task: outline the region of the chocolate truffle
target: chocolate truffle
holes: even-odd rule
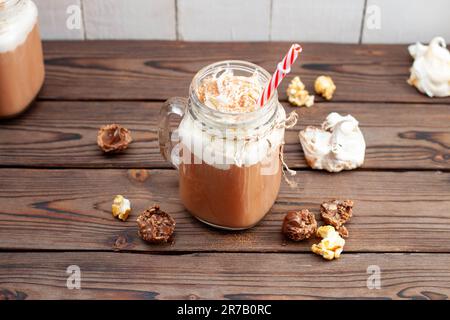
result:
[[[167,213],[161,210],[158,205],[155,205],[149,209],[145,210],[137,219],[138,229],[139,227],[138,233],[141,238],[146,241],[152,243],[161,243],[168,242],[171,238],[175,229],[175,220]]]
[[[295,241],[299,241],[310,238],[316,232],[317,228],[317,223],[315,218],[313,214],[306,209],[303,209],[299,211],[292,211],[287,214],[284,219],[282,229],[283,234],[288,238]]]
[[[341,236],[348,237],[348,231],[344,225],[352,216],[352,209],[354,204],[352,200],[330,200],[332,201],[323,202],[320,208],[321,216],[325,223],[334,226]]]
[[[101,127],[98,133],[97,139],[97,143],[100,148],[105,152],[119,152],[125,150],[132,141],[131,134],[129,130],[117,124],[106,125]]]

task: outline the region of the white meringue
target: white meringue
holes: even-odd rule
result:
[[[308,165],[314,169],[326,170],[330,172],[338,172],[344,170],[350,170],[361,166],[364,161],[366,144],[358,125],[358,121],[350,115],[344,117],[334,111],[328,115],[321,128],[309,126],[299,133],[300,140],[305,156]]]
[[[429,47],[418,42],[408,47],[409,53],[415,60],[410,70],[411,74],[408,80],[409,84],[416,87],[420,92],[424,93],[430,97],[443,97],[450,96],[450,53],[446,47],[445,40],[441,37],[436,37],[430,42]]]

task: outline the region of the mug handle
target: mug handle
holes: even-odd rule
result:
[[[161,155],[174,166],[178,169],[179,160],[174,160],[180,156],[171,154],[176,151],[174,141],[178,139],[172,139],[173,135],[173,132],[170,128],[170,119],[172,115],[178,115],[181,119],[184,115],[188,102],[187,98],[178,97],[174,97],[169,99],[162,105],[159,116],[158,132],[158,136],[160,151]]]

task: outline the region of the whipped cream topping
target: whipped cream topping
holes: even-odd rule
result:
[[[446,46],[445,40],[441,37],[435,37],[428,46],[422,44],[418,42],[415,44],[408,47],[409,53],[415,60],[410,70],[411,74],[408,83],[416,87],[420,92],[424,93],[430,97],[443,97],[450,96],[450,53]]]
[[[358,121],[350,115],[344,117],[335,112],[328,115],[321,128],[309,126],[300,132],[299,136],[308,165],[314,169],[325,170],[332,172],[338,172],[344,170],[350,170],[358,167],[362,165],[364,161],[366,144],[358,125]]]
[[[257,102],[263,90],[263,86],[259,79],[258,75],[255,72],[251,77],[234,75],[232,70],[226,70],[217,73],[209,77],[202,80],[197,90],[197,94],[201,102],[211,108],[222,112],[233,113],[244,113],[256,111],[258,107]]]
[[[284,124],[286,116],[284,108],[280,105],[278,105],[276,116],[273,124],[283,124],[275,127],[262,137],[258,132],[250,130],[234,130],[230,129],[225,132],[207,128],[200,122],[194,119],[188,114],[183,118],[177,131],[179,143],[172,151],[172,160],[176,165],[183,161],[188,161],[191,159],[180,159],[180,148],[181,146],[195,156],[196,160],[206,163],[217,168],[227,170],[231,165],[235,165],[239,167],[252,165],[263,162],[271,156],[273,152],[280,153],[280,146],[284,141],[284,135],[285,129]],[[190,156],[183,152],[183,156]]]
[[[16,5],[11,5],[6,2],[0,10],[0,52],[4,52],[11,51],[23,43],[24,43],[28,35],[32,30],[37,21],[38,11],[36,5],[31,0],[25,0]]]

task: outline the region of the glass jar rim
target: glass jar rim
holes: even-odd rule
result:
[[[199,70],[195,75],[191,82],[189,92],[190,99],[194,100],[195,104],[199,106],[202,112],[214,113],[215,115],[229,117],[242,117],[244,116],[258,118],[258,115],[263,115],[271,109],[270,106],[274,105],[274,101],[278,101],[278,95],[276,90],[263,106],[253,111],[245,113],[239,112],[226,112],[214,109],[201,102],[197,94],[197,89],[200,82],[204,76],[210,74],[213,70],[230,68],[228,69],[246,68],[249,73],[251,69],[254,73],[256,71],[259,75],[263,76],[266,82],[270,81],[271,76],[269,72],[260,66],[248,61],[242,60],[223,60],[208,65]]]

